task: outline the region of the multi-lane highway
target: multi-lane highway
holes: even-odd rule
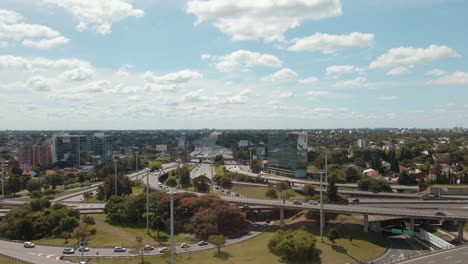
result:
[[[397,263],[404,264],[438,264],[442,263],[447,264],[461,264],[468,263],[467,258],[468,260],[468,247],[466,246],[461,247],[432,254],[403,261]]]

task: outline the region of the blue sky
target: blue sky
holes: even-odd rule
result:
[[[450,127],[468,125],[468,37],[466,33],[468,2],[461,0],[415,0],[411,1],[357,0],[264,0],[260,1],[234,0],[183,1],[115,0],[2,0],[0,7],[0,129],[141,129],[194,128],[274,128]]]

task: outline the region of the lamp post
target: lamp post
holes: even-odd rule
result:
[[[114,188],[115,186],[114,191],[115,195],[117,195],[117,159],[114,159],[115,175],[115,184]]]
[[[323,242],[323,236],[324,222],[323,203],[323,171],[318,172],[320,173],[320,242],[324,243]],[[325,180],[327,184],[328,175],[327,166],[327,155],[328,153],[326,151],[325,156]]]
[[[149,189],[150,187],[149,182],[150,170],[151,169],[147,168],[145,169],[147,173],[146,180],[146,234],[150,234],[149,227]]]
[[[170,195],[170,245],[171,259],[170,263],[173,264],[174,264],[174,192],[172,188],[171,189],[168,194]]]
[[[2,191],[1,189],[2,193],[2,200],[4,200],[4,185],[5,177],[4,164],[4,160],[1,161],[2,165]]]
[[[136,153],[135,163],[136,165],[136,178],[138,181],[138,163],[139,165],[138,151]]]

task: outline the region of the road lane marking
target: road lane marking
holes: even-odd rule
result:
[[[458,260],[453,263],[461,263],[462,261],[463,260]]]
[[[445,257],[445,259],[449,259],[453,257],[454,256],[449,256]]]
[[[428,262],[426,263],[428,264],[436,262],[434,261],[430,261]]]
[[[468,254],[468,252],[463,252],[465,253],[461,253],[464,255]]]

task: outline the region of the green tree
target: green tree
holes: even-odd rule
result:
[[[311,184],[304,184],[304,185],[302,189],[303,192],[305,196],[313,196],[315,193],[315,189],[313,185]]]
[[[256,160],[252,160],[251,165],[252,166],[250,166],[253,173],[260,173],[262,169],[263,165],[261,160],[255,159]]]
[[[354,183],[358,181],[359,180],[359,176],[357,170],[351,167],[348,167],[345,171],[345,179],[347,183]]]
[[[166,185],[170,187],[174,187],[177,186],[177,181],[175,177],[174,176],[170,176],[170,178],[169,176],[165,182],[165,186]]]
[[[101,201],[105,199],[106,198],[105,193],[104,186],[100,185],[97,190],[96,200],[97,199],[99,201]]]
[[[149,167],[151,171],[155,171],[161,169],[162,165],[162,163],[157,161],[152,161],[154,162],[149,163]]]
[[[83,193],[83,196],[86,201],[87,201],[93,197],[93,193],[90,191],[88,192]]]
[[[269,250],[274,254],[281,257],[285,261],[299,261],[303,262],[311,260],[318,255],[315,248],[316,242],[316,238],[310,233],[303,229],[292,231],[293,230],[284,231],[280,230],[276,232],[275,236],[269,241],[268,246]]]
[[[282,182],[277,182],[276,185],[276,189],[279,193],[280,191],[280,198],[282,199],[284,198],[283,193],[283,192],[288,190],[290,188],[290,184],[289,183],[285,181],[280,181]]]
[[[36,191],[37,191],[41,190],[42,186],[42,181],[37,179],[33,179],[35,180],[29,180],[27,184],[27,188],[29,192]]]
[[[338,231],[334,228],[332,228],[328,230],[327,235],[327,239],[333,243],[334,244],[336,240],[340,238]]]
[[[265,194],[266,197],[272,199],[277,199],[278,197],[276,190],[272,188],[271,188],[267,190]]]
[[[164,220],[158,215],[158,216],[153,217],[152,221],[151,222],[151,229],[155,230],[157,232],[157,236],[159,239],[160,235],[160,231],[164,230],[166,228],[166,224]]]
[[[190,183],[190,172],[188,167],[186,166],[185,166],[181,169],[180,174],[180,185],[183,187],[185,187],[189,185]]]
[[[332,202],[336,202],[339,200],[338,193],[338,188],[336,185],[336,176],[334,175],[332,175],[328,177],[327,194],[328,200]]]
[[[214,245],[216,245],[217,249],[218,249],[218,253],[220,253],[220,248],[226,243],[226,239],[224,235],[220,234],[216,235],[213,235],[209,236],[208,241],[209,242]]]
[[[192,179],[192,183],[194,187],[196,192],[201,192],[205,193],[209,192],[210,188],[209,187],[210,179],[203,175],[202,175]]]
[[[219,166],[224,165],[224,159],[222,155],[217,155],[214,160],[215,166]]]
[[[23,186],[22,184],[21,177],[18,175],[12,175],[7,179],[6,186],[6,191],[10,193],[13,193],[13,196],[15,196],[17,192],[21,190]]]

